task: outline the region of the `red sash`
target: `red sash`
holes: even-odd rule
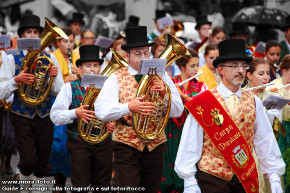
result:
[[[249,147],[245,139],[236,125],[228,114],[212,93],[209,91],[205,91],[200,95],[196,97],[184,105],[201,126],[212,142],[226,161],[236,175],[239,179],[244,188],[247,193],[259,192],[258,176],[255,161],[252,155]]]

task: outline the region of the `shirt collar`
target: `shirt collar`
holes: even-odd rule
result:
[[[135,71],[129,64],[128,69],[128,70],[132,75],[136,75],[137,73],[136,69]]]
[[[234,94],[238,96],[240,99],[241,95],[241,88],[239,88],[239,90],[235,93],[234,93],[231,91],[221,82],[217,87],[217,89],[221,95],[225,97],[226,98]]]

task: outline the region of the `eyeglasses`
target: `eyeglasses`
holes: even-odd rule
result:
[[[152,54],[149,52],[143,52],[145,53],[139,52],[134,52],[136,53],[131,53],[133,54],[137,57],[140,58],[142,55],[143,53],[144,57],[150,57]]]
[[[91,37],[83,37],[84,40],[95,40],[95,38]]]
[[[244,70],[248,70],[249,69],[249,65],[233,65],[227,66],[223,65],[222,67],[229,67],[233,69],[233,70],[237,70],[241,68]]]

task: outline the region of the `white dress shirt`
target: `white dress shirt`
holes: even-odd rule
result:
[[[115,74],[112,74],[107,80],[98,96],[98,97],[94,104],[94,108],[97,109],[96,114],[98,118],[107,122],[114,121],[119,119],[130,112],[128,107],[128,103],[124,103],[124,104],[119,102],[119,86],[118,81]],[[171,78],[166,73],[162,76],[162,80],[170,87],[171,93],[171,107],[169,117],[177,117],[181,116],[184,108],[182,103],[181,98]],[[133,68],[129,66],[128,69],[132,75],[136,75],[138,73]]]
[[[72,101],[72,92],[71,85],[70,83],[66,83],[61,89],[57,96],[55,101],[51,109],[50,113],[50,117],[53,123],[58,126],[73,123],[74,119],[77,119],[77,117],[75,113],[75,109],[73,109],[69,110],[69,106],[71,105]]]
[[[14,79],[15,73],[15,61],[13,55],[8,55],[0,70],[0,98],[5,99],[9,98],[15,91],[17,88],[17,84]],[[55,97],[60,90],[60,89],[64,84],[64,83],[60,67],[58,62],[55,56],[50,54],[50,59],[52,60],[53,64],[53,65],[58,67],[58,75],[54,78],[53,83],[51,87],[50,94],[54,95]],[[23,52],[26,57],[27,52],[25,49]]]
[[[255,96],[256,112],[256,119],[254,125],[254,148],[257,155],[260,161],[261,170],[263,174],[267,174],[270,181],[280,181],[279,175],[282,175],[285,171],[285,164],[283,160],[277,143],[275,138],[267,116],[264,110],[263,105],[260,99]],[[197,183],[195,176],[197,169],[195,165],[200,159],[202,154],[203,144],[203,138],[204,132],[202,127],[198,123],[194,117],[190,113],[185,122],[177,155],[174,169],[180,178],[184,179],[184,192],[186,192],[186,189],[192,189]],[[229,96],[233,94],[226,86],[221,82],[217,87],[218,92],[226,99]],[[241,88],[235,93],[240,99],[241,93]]]

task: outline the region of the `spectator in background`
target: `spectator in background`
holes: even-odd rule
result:
[[[281,50],[281,46],[277,41],[271,40],[266,43],[265,54],[266,59],[270,66],[270,77],[271,77],[270,81],[272,81],[277,78],[280,78],[281,74],[281,73],[278,68],[278,63],[280,58]]]
[[[284,40],[280,42],[281,46],[281,50],[280,61],[282,60],[285,55],[290,54],[290,15],[285,19],[285,23],[282,27],[281,30],[284,32],[285,40]]]
[[[86,29],[82,31],[81,34],[80,40],[80,44],[81,45],[79,46],[73,50],[79,55],[79,49],[80,47],[81,46],[88,45],[93,45],[95,42],[95,38],[96,40],[95,36],[94,31],[93,33],[90,29]]]
[[[84,18],[84,14],[83,14],[79,12],[74,12],[71,20],[70,21],[70,27],[75,36],[75,47],[81,46],[80,45],[80,39],[82,27],[85,25],[84,19],[82,18]]]
[[[209,37],[210,37],[209,41],[203,45],[200,49],[199,56],[199,67],[203,67],[205,63],[204,51],[205,51],[206,46],[210,43],[217,45],[220,42],[226,39],[226,33],[222,27],[214,27],[212,31],[212,32]]]

